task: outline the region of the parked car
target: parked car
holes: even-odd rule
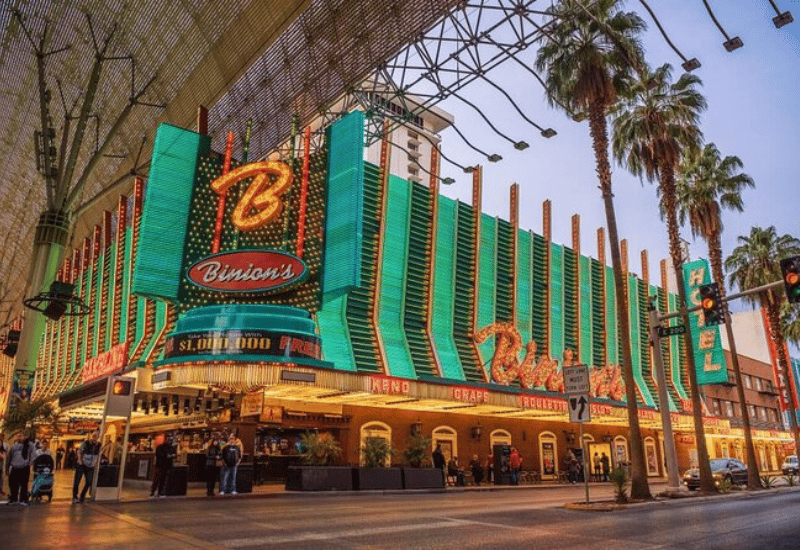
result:
[[[718,487],[722,484],[723,480],[727,480],[731,483],[742,485],[746,485],[748,476],[747,471],[747,466],[737,459],[729,458],[716,458],[709,461],[715,484]],[[684,485],[691,490],[695,490],[700,487],[699,470],[697,467],[686,471],[683,477]]]
[[[798,457],[795,455],[790,455],[786,457],[782,466],[782,471],[784,475],[798,475],[799,471]]]

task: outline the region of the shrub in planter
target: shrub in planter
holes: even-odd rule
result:
[[[365,467],[354,469],[354,484],[358,490],[402,489],[402,472],[400,468],[390,468],[391,457],[397,453],[388,440],[381,438],[369,438],[361,448]]]
[[[621,467],[617,467],[610,473],[609,478],[615,493],[615,501],[618,503],[623,504],[628,502],[627,488],[629,480],[628,475],[625,469]]]
[[[431,439],[423,436],[420,434],[412,436],[407,447],[403,452],[404,459],[408,465],[414,468],[421,468],[426,461],[430,462],[429,453],[431,443]]]
[[[295,467],[290,467],[287,475],[286,490],[314,491],[333,490],[352,490],[353,486],[352,468],[332,465],[338,462],[342,451],[338,442],[330,433],[307,432],[301,436],[301,461],[307,466]]]
[[[402,452],[407,466],[403,468],[403,489],[417,489],[444,488],[444,478],[441,470],[432,468],[432,462],[429,455],[430,451],[431,439],[418,434],[410,439],[407,448]]]

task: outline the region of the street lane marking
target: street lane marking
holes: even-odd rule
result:
[[[173,539],[194,547],[207,550],[219,550],[221,546],[211,542],[203,540],[178,532],[158,527],[149,522],[141,520],[127,514],[115,512],[95,504],[85,506],[91,510],[119,520],[139,528],[167,538]]]

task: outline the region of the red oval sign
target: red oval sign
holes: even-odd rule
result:
[[[186,274],[194,285],[221,292],[242,293],[252,293],[272,291],[302,281],[307,275],[306,264],[300,259],[285,252],[273,250],[243,250],[218,253],[200,260],[191,266]]]

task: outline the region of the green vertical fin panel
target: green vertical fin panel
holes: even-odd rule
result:
[[[323,359],[332,363],[337,370],[355,371],[356,367],[350,335],[348,329],[346,312],[347,308],[347,296],[343,294],[337,298],[324,302],[320,310],[317,314],[317,321],[322,344]]]
[[[550,342],[550,355],[555,358],[561,359],[565,347],[564,314],[565,310],[564,299],[564,247],[555,243],[551,243],[550,250],[550,306],[550,332],[549,336]]]
[[[115,271],[117,263],[117,246],[111,245],[108,250],[109,252],[108,256],[109,260],[107,269],[108,273],[107,284],[108,282],[107,305],[105,313],[106,335],[105,334],[106,349],[112,347],[116,342],[113,341],[113,317],[115,293]]]
[[[573,350],[577,350],[578,346],[578,323],[577,298],[578,289],[576,288],[577,276],[577,256],[571,248],[567,247],[563,247],[563,290],[564,300],[563,304],[564,324],[564,347]]]
[[[368,373],[383,373],[380,362],[380,355],[371,320],[375,288],[373,283],[376,279],[378,248],[378,239],[380,228],[379,214],[380,210],[380,168],[367,162],[364,167],[364,192],[363,227],[360,258],[361,262],[361,278],[364,283],[347,294],[347,322],[357,371]]]
[[[411,189],[411,209],[409,218],[411,230],[408,236],[408,256],[404,298],[403,327],[417,377],[431,377],[438,376],[438,370],[434,362],[431,344],[426,328],[428,308],[429,287],[431,279],[430,269],[431,221],[432,207],[431,192],[429,188],[418,183],[407,182]]]
[[[619,365],[621,360],[620,351],[620,346],[618,336],[618,325],[616,295],[613,270],[611,267],[605,266],[606,272],[605,278],[606,286],[606,323],[607,333],[606,354],[609,365]]]
[[[473,207],[459,201],[456,207],[456,233],[455,254],[456,258],[455,273],[454,316],[453,322],[454,332],[454,338],[464,372],[465,379],[470,382],[485,382],[484,370],[473,343],[473,321],[475,310],[474,289],[476,285],[474,263],[476,251],[476,245],[474,232],[475,220],[473,212]]]
[[[588,257],[579,256],[579,269],[580,323],[580,335],[579,333],[580,353],[579,360],[584,364],[592,366],[605,366],[601,364],[594,364],[592,300],[591,267],[591,261]]]
[[[546,268],[548,251],[545,239],[537,234],[533,234],[532,259],[532,296],[531,305],[532,327],[532,338],[537,344],[539,354],[547,353],[549,346],[549,337],[547,331],[548,316],[549,316],[547,297],[547,286],[549,278]]]
[[[388,182],[388,199],[386,205],[383,246],[382,263],[379,267],[381,282],[377,319],[387,363],[388,375],[404,378],[415,378],[416,376],[403,325],[403,314],[404,310],[406,270],[408,256],[409,224],[411,194],[409,184],[406,180],[391,176]]]
[[[513,254],[513,227],[507,221],[497,218],[496,222],[497,226],[496,259],[496,302],[495,307],[496,321],[501,322],[514,323],[512,298],[513,294],[513,272],[516,266],[512,264]]]
[[[331,126],[328,131],[329,142],[326,222],[323,282],[323,301],[331,300],[361,285],[363,275],[362,248],[364,213],[364,164],[363,160],[364,116],[361,111],[353,111]]]
[[[683,340],[683,336],[670,337],[671,343],[670,348],[671,352],[669,358],[669,367],[671,375],[672,384],[681,399],[689,399],[689,395],[683,382],[683,374],[685,371],[682,367],[681,357],[683,356],[681,352]],[[673,312],[677,311],[677,307],[678,299],[676,295],[670,293],[668,296],[668,312]],[[680,318],[675,318],[670,320],[670,325],[674,326],[680,324]]]
[[[455,250],[456,238],[456,203],[451,199],[440,196],[438,202],[436,248],[434,257],[433,290],[431,328],[432,337],[441,366],[444,379],[464,380],[464,372],[453,335],[454,303],[456,254]]]
[[[122,306],[120,312],[120,331],[118,344],[124,342],[127,338],[128,323],[130,288],[130,263],[132,252],[132,237],[133,232],[130,226],[122,225],[124,232],[125,246],[124,251],[122,293]],[[121,224],[125,224],[124,219]]]
[[[185,233],[175,229],[187,227],[195,177],[200,155],[206,154],[210,146],[210,137],[162,123],[157,132],[143,207],[138,248],[135,261],[132,292],[138,295],[171,300],[177,299],[183,261]]]
[[[591,296],[592,300],[591,311],[591,330],[593,331],[592,350],[592,364],[597,367],[602,367],[607,364],[606,345],[604,338],[602,337],[607,325],[604,304],[605,287],[603,281],[604,266],[597,260],[591,258]]]
[[[628,276],[629,315],[631,334],[631,353],[634,378],[644,405],[654,407],[655,403],[650,392],[650,388],[643,377],[643,367],[644,359],[642,351],[649,349],[643,346],[642,341],[647,338],[647,334],[642,334],[641,328],[640,311],[640,298],[638,280],[633,276]]]
[[[516,327],[522,337],[524,343],[531,339],[532,329],[531,305],[532,301],[532,235],[529,231],[518,230],[518,244],[516,274]]]
[[[167,304],[163,301],[159,300],[155,302],[155,320],[153,332],[149,342],[146,342],[142,355],[142,360],[151,356],[153,349],[159,342],[159,336],[167,321]]]
[[[478,293],[477,298],[477,321],[476,332],[494,323],[496,319],[495,314],[496,295],[497,257],[497,219],[482,213],[481,226],[479,264],[477,278]],[[494,354],[495,346],[494,338],[487,338],[478,348],[481,354],[481,359],[484,364],[488,364]]]
[[[660,341],[660,349],[666,382],[669,404],[669,411],[678,413],[679,409],[676,405],[676,399],[677,395],[673,386],[671,383],[668,368],[668,338],[662,338]],[[663,312],[662,305],[665,300],[665,294],[662,288],[653,285],[649,285],[648,291],[650,296],[656,296],[657,309]],[[651,366],[652,376],[657,379],[654,359]],[[649,332],[649,311],[645,310],[645,315],[648,320],[645,324]],[[654,397],[658,397],[657,388],[654,393]],[[657,350],[653,347],[653,354]]]

